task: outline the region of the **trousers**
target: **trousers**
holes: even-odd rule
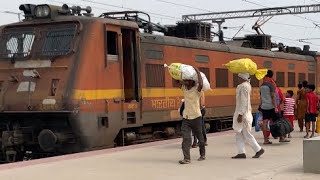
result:
[[[201,116],[199,117],[191,120],[183,119],[182,122],[181,130],[183,139],[182,145],[182,149],[184,157],[184,159],[189,160],[190,160],[190,148],[192,143],[192,139],[191,132],[192,131],[198,139],[199,141],[199,146],[200,156],[205,156],[205,145],[204,138],[202,132],[202,118]]]
[[[235,136],[236,136],[236,143],[238,151],[238,154],[242,154],[245,153],[245,143],[248,143],[254,151],[255,153],[261,150],[261,148],[259,144],[257,142],[253,135],[245,128],[243,128],[243,130],[239,133],[238,131]]]
[[[202,132],[204,139],[205,144],[207,142],[206,129],[204,118],[203,116],[202,119]],[[196,145],[197,143],[197,139],[196,135],[194,135],[194,139],[193,144]]]

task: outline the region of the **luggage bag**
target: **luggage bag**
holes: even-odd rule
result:
[[[278,137],[283,136],[292,132],[293,130],[293,128],[290,123],[288,119],[284,118],[279,118],[279,119],[271,123],[270,124],[270,131],[273,137]]]

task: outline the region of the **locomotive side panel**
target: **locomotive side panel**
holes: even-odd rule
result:
[[[143,120],[145,124],[166,121],[175,121],[180,119],[179,115],[177,111],[181,104],[182,94],[180,90],[176,88],[169,74],[166,69],[160,69],[162,64],[169,64],[175,62],[180,62],[192,65],[206,71],[213,90],[205,93],[206,97],[207,117],[215,118],[220,117],[232,116],[234,108],[234,101],[235,89],[237,82],[237,77],[225,69],[222,65],[233,59],[244,58],[250,58],[257,63],[259,68],[265,68],[272,69],[275,73],[274,78],[278,80],[279,86],[285,94],[288,89],[296,91],[298,82],[308,78],[312,75],[312,71],[309,72],[309,66],[315,62],[310,57],[306,58],[303,55],[293,59],[280,57],[271,57],[265,56],[248,54],[243,54],[241,50],[237,50],[237,53],[205,50],[183,47],[161,44],[142,43],[142,53],[148,54],[146,51],[160,51],[164,54],[162,59],[151,59],[142,55],[146,70],[149,65],[159,65],[158,71],[166,71],[154,75],[151,77],[147,77],[143,80],[146,86],[145,94],[143,94],[143,108],[144,112]],[[252,76],[252,84],[253,88],[252,95],[252,103],[254,111],[256,111],[260,102],[259,87],[262,84]],[[161,83],[161,87],[154,88],[148,86],[148,80],[151,85],[150,80],[159,81],[159,75],[163,76],[166,83]],[[204,57],[205,61],[200,62],[196,58],[200,56]],[[156,115],[155,117],[150,114]]]

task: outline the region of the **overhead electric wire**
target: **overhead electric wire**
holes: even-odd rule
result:
[[[265,6],[251,1],[247,0],[241,0],[247,2],[251,4],[257,5],[262,7],[269,8],[268,6]]]
[[[303,39],[298,39],[301,40],[316,40],[320,39],[320,38],[307,38]]]
[[[132,8],[122,6],[107,4],[109,3],[104,3],[96,1],[88,0],[80,0],[82,1],[95,4],[107,6],[112,7],[120,8],[130,10],[137,10]],[[163,17],[164,18],[170,18],[171,20],[173,19],[177,20],[178,18],[179,20],[182,19],[177,17],[165,15],[157,13],[150,12],[146,11],[143,11],[149,14],[151,14]]]
[[[49,1],[56,2],[57,3],[70,5],[77,6],[81,6],[79,4],[69,3],[64,2],[60,1],[52,0],[46,0]],[[95,6],[89,6],[95,9],[97,9],[109,11],[114,11],[114,9],[108,9]]]
[[[192,9],[197,10],[208,12],[214,12],[206,9],[198,8],[191,6],[177,3],[173,2],[171,2],[163,0],[154,0],[156,1],[169,4],[179,6],[188,8]]]
[[[260,4],[252,1],[246,0],[242,0],[242,1],[252,4],[263,7],[267,8],[271,8],[270,7],[263,5]],[[310,21],[314,23],[314,22],[319,23],[320,23],[320,22],[315,20],[304,17],[299,15],[293,14],[292,15],[300,18],[303,19]]]
[[[310,0],[317,3],[320,3],[320,2],[315,0]]]
[[[91,6],[91,5],[89,6],[95,9],[98,9],[111,12],[114,11],[118,11],[115,9],[111,9],[103,8],[95,6]],[[69,4],[75,6],[80,6],[82,5],[72,3],[68,3],[60,1],[54,0],[46,0],[49,1],[54,2],[62,4]],[[163,19],[172,20],[172,18],[166,18],[161,16],[155,15],[154,15],[151,17],[158,19]],[[116,8],[123,9],[123,8],[119,6],[120,7],[116,7]]]
[[[282,23],[271,21],[268,22],[268,23],[281,25],[295,27],[303,28],[307,28],[314,29],[315,27],[308,26],[298,25],[294,24]]]

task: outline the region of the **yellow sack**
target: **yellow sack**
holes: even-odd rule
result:
[[[180,63],[171,63],[173,64],[169,64],[171,65],[169,66],[165,64],[164,67],[168,67],[168,70],[172,78],[176,80],[182,80],[182,76],[181,67],[182,64]]]
[[[178,80],[186,80],[184,79],[192,80],[196,80],[197,75],[195,70],[192,66],[180,63],[173,63],[168,66],[167,64],[164,64],[164,67],[167,67],[169,72],[169,73],[173,79]]]
[[[316,131],[315,129],[316,133],[320,134],[320,118],[318,115],[316,123]]]
[[[230,71],[237,74],[240,73],[248,73],[251,75],[255,75],[258,80],[261,80],[267,73],[267,69],[257,69],[257,64],[250,59],[248,58],[245,58],[241,59],[233,60],[226,64],[224,64],[228,69]]]

